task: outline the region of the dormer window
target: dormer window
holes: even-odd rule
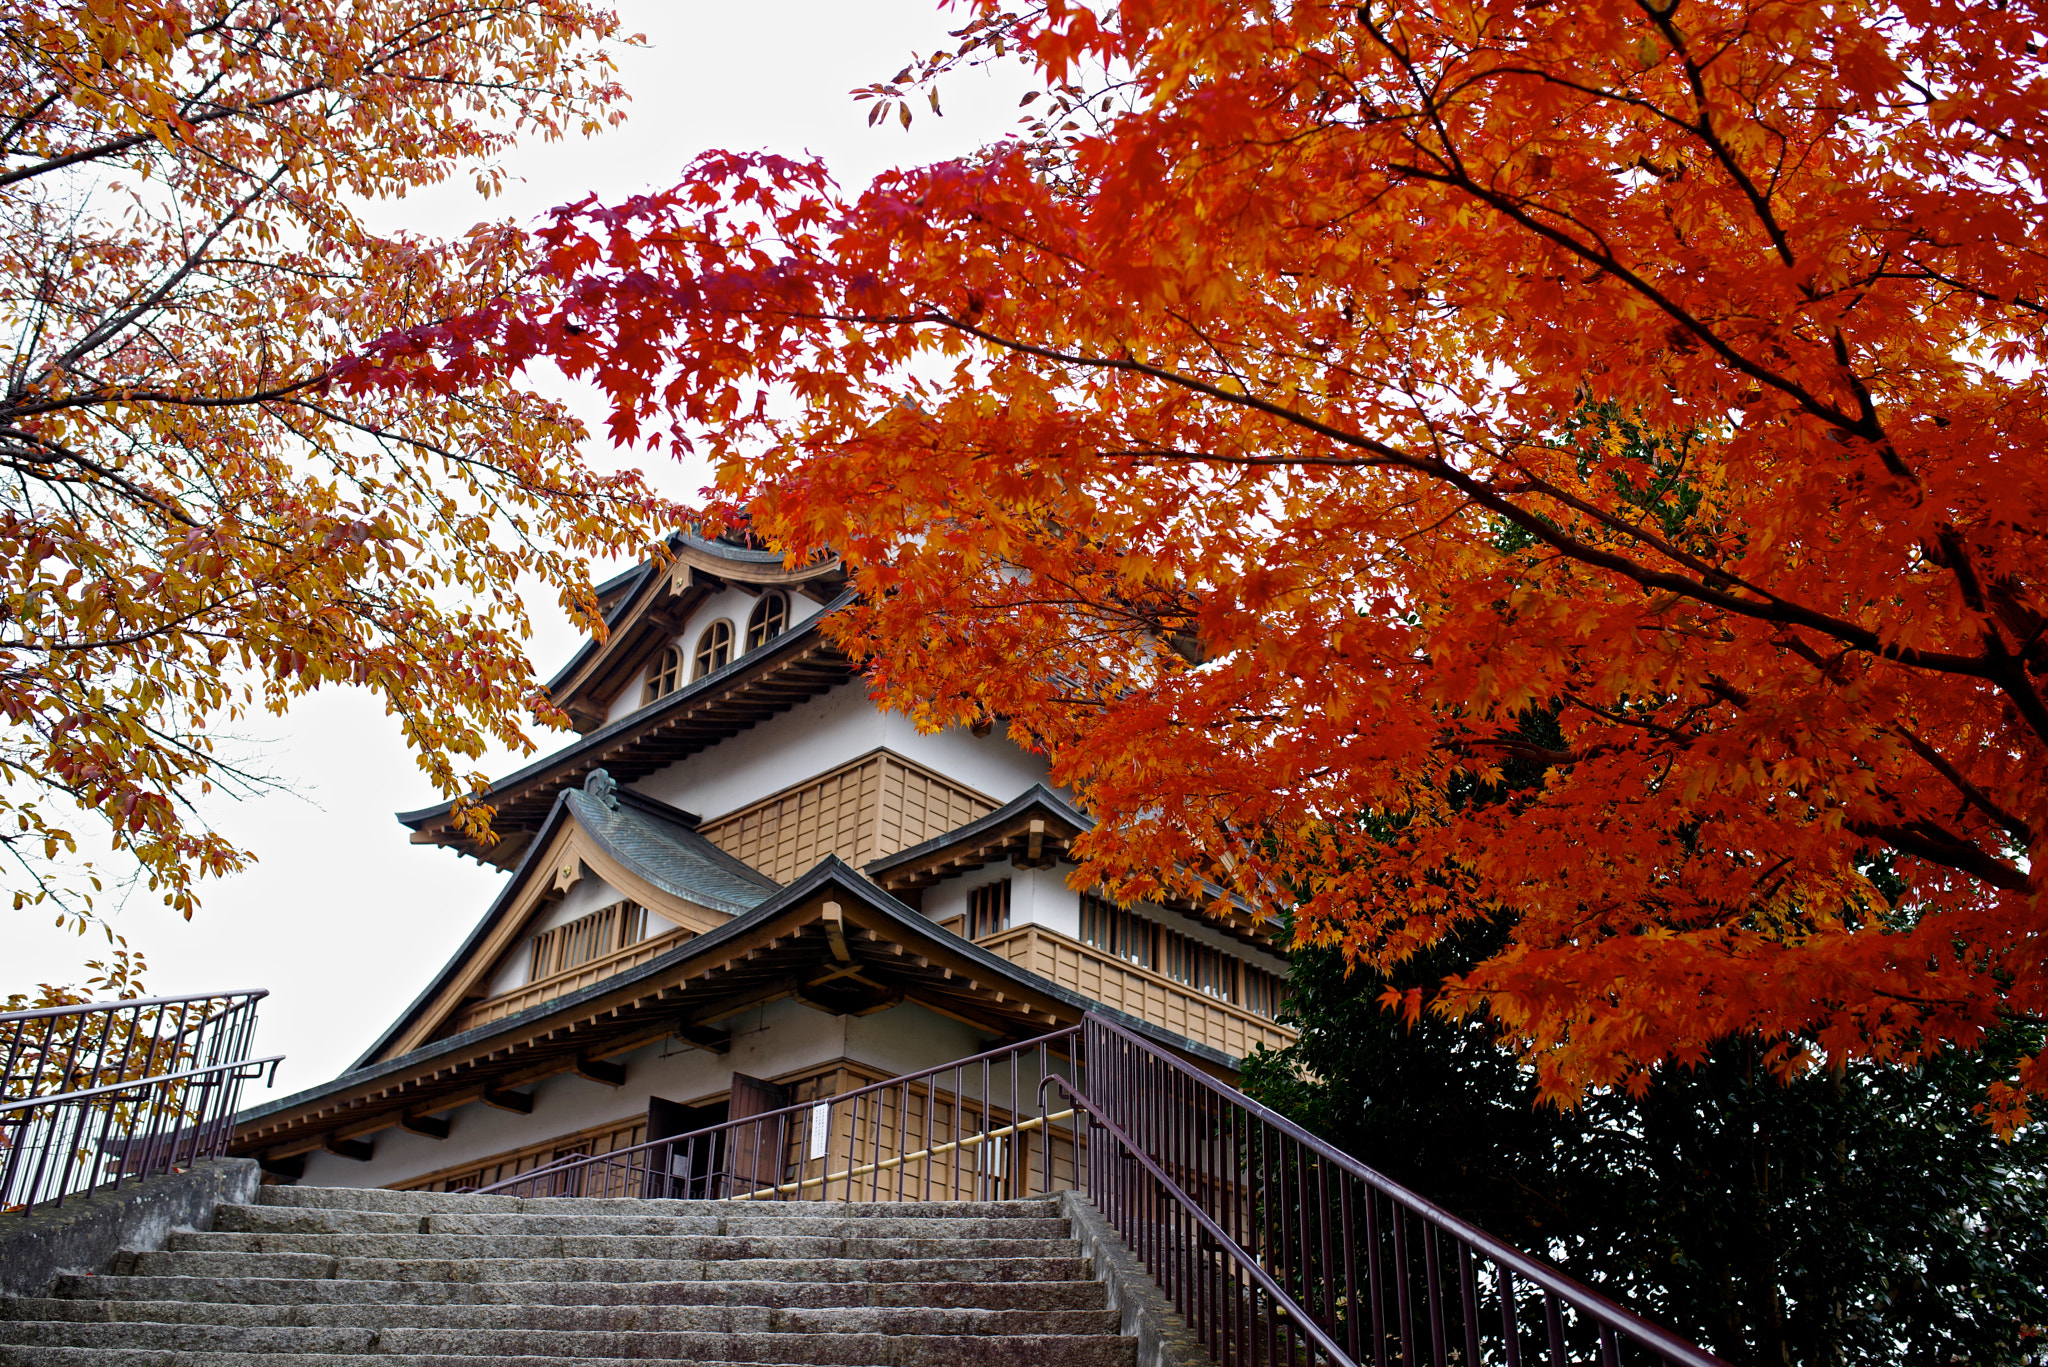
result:
[[[675,691],[683,680],[682,654],[678,647],[671,645],[663,650],[651,664],[646,683],[646,701],[652,702]]]
[[[788,622],[788,601],[782,593],[772,592],[763,594],[751,613],[747,630],[746,649],[751,652],[786,631]]]
[[[700,635],[694,655],[692,679],[700,679],[731,662],[734,630],[729,621],[722,619],[713,623]]]

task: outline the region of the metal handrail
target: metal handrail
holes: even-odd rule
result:
[[[1319,1349],[1336,1362],[1356,1367],[1336,1343],[1250,1253],[1246,1250],[1115,1123],[1059,1077],[1042,1079],[1041,1088],[1057,1084],[1093,1124],[1101,1127],[1190,1215],[1220,1250],[1224,1252],[1270,1297],[1289,1308]]]
[[[899,1121],[906,1119],[916,1085],[924,1082],[927,1123],[939,1097],[934,1080],[949,1072],[961,1077],[978,1064],[984,1070],[981,1095],[966,1094],[957,1085],[945,1103],[953,1108],[956,1129],[966,1109],[978,1109],[981,1124],[973,1133],[990,1133],[994,1106],[987,1087],[989,1066],[1008,1060],[1014,1069],[1028,1054],[1037,1053],[1042,1076],[1051,1045],[1077,1037],[1082,1027],[1071,1026],[1017,1045],[996,1049],[845,1092],[581,1159],[566,1159],[474,1189],[475,1194],[500,1194],[550,1183],[579,1168],[589,1173],[606,1194],[638,1186],[642,1191],[674,1186],[674,1160],[681,1156],[687,1173],[703,1159],[704,1175],[684,1181],[715,1191],[720,1199],[788,1199],[788,1194],[818,1185],[814,1180],[790,1180],[782,1171],[791,1122],[809,1120],[819,1107],[829,1107],[826,1170],[851,1193],[862,1176],[878,1194],[881,1171],[902,1172],[904,1167],[882,1167],[884,1137],[877,1130],[864,1142],[860,1137],[864,1109],[873,1132],[891,1092],[897,1094]],[[848,1153],[865,1142],[874,1154],[874,1163],[863,1166],[849,1156],[841,1172],[832,1172],[831,1161],[838,1134],[830,1125],[830,1112],[842,1108],[851,1116]],[[751,1142],[751,1173],[736,1170],[731,1155]],[[956,1152],[951,1187],[960,1186]],[[1009,1123],[1015,1124],[1016,1099],[1013,1095]],[[773,1177],[760,1176],[763,1166],[774,1167]]]
[[[246,1081],[261,1077],[264,1066],[268,1065],[273,1081],[277,1065],[287,1056],[275,1055],[164,1074],[58,1094],[67,1102],[110,1096],[147,1087],[196,1079],[211,1074],[246,1068],[254,1070],[236,1079]],[[0,1102],[0,1116],[17,1111],[31,1111],[49,1106],[56,1097],[45,1095]]]
[[[965,1137],[862,1165],[778,1185],[768,1191],[773,1195],[796,1193],[813,1188],[827,1189],[832,1183],[898,1169],[909,1164],[929,1160],[988,1143],[1045,1129],[1049,1125],[1073,1116],[1075,1111],[1071,1109],[1016,1122],[996,1129],[977,1132]],[[760,1200],[760,1192],[729,1198],[735,1201]]]
[[[956,1199],[967,1192],[1030,1195],[1085,1189],[1219,1363],[1234,1367],[1443,1367],[1451,1361],[1556,1367],[1591,1356],[1605,1367],[1647,1354],[1670,1367],[1726,1367],[1726,1363],[1432,1203],[1119,1024],[1091,1014],[1079,1025],[949,1064],[605,1154],[567,1157],[480,1190],[555,1195],[678,1195],[740,1201],[830,1198],[836,1185],[847,1199]],[[991,1068],[1007,1066],[1008,1106],[998,1106]],[[1049,1112],[1048,1091],[1056,1086],[1072,1105]],[[1500,1321],[1491,1331],[1480,1322],[1482,1298]],[[1036,1052],[1035,1088],[1017,1090]],[[1050,1066],[1058,1043],[1067,1042],[1063,1073]],[[1037,1174],[1027,1154],[1035,1135]]]
[[[179,996],[124,999],[112,1002],[87,1003],[0,1013],[0,1027],[13,1022],[67,1015],[100,1013],[186,1004],[206,1001],[241,998],[252,1002],[269,996],[269,989],[239,989]]]
[[[1600,1359],[1610,1367],[1619,1361],[1618,1336],[1625,1336],[1676,1367],[1728,1367],[1725,1362],[1391,1180],[1280,1115],[1105,1018],[1090,1016],[1084,1024],[1091,1034],[1101,1032],[1179,1077],[1184,1088],[1191,1086],[1264,1126],[1340,1173],[1362,1183],[1401,1210],[1457,1243],[1466,1339],[1465,1355],[1476,1363],[1480,1358],[1473,1256],[1486,1259],[1501,1270],[1497,1287],[1508,1363],[1519,1362],[1518,1331],[1514,1328],[1514,1277],[1530,1282],[1544,1293],[1550,1362],[1560,1367],[1568,1360],[1555,1304],[1559,1300],[1598,1325]],[[1127,1104],[1140,1089],[1116,1086],[1124,1079],[1090,1040],[1089,1090],[1103,1089],[1103,1096],[1085,1098],[1062,1084],[1089,1117],[1152,1178],[1161,1193],[1187,1210],[1215,1246],[1276,1303],[1275,1307],[1315,1349],[1337,1367],[1358,1367],[1358,1358],[1337,1343],[1328,1327],[1274,1276],[1270,1267],[1247,1249],[1141,1145],[1111,1115],[1104,1097],[1112,1092]],[[1372,1301],[1375,1325],[1373,1362],[1385,1367],[1385,1335],[1377,1329],[1383,1279],[1376,1245],[1370,1249],[1363,1279],[1358,1274],[1355,1232],[1347,1225],[1344,1238],[1334,1247],[1328,1237],[1331,1205],[1341,1205],[1347,1222],[1350,1208],[1342,1191],[1332,1203],[1327,1178],[1318,1173],[1315,1186],[1324,1209],[1300,1212],[1301,1224],[1292,1232],[1297,1243],[1307,1243],[1309,1221],[1315,1217],[1323,1235],[1318,1248],[1282,1249],[1302,1255],[1300,1262],[1320,1262],[1324,1285],[1331,1285],[1341,1264],[1346,1314],[1354,1312],[1361,1292]],[[1206,1140],[1186,1125],[1169,1122],[1153,1127],[1163,1141],[1159,1148],[1174,1151],[1185,1164]],[[1438,1293],[1437,1246],[1427,1240],[1428,1314],[1433,1335],[1442,1333],[1442,1303]],[[1411,1308],[1405,1299],[1409,1286],[1393,1287],[1404,1326],[1398,1337],[1404,1364],[1415,1362]],[[1222,1327],[1209,1323],[1203,1336],[1219,1360],[1229,1360],[1212,1337]],[[1138,1247],[1157,1230],[1124,1230]],[[1188,1261],[1187,1248],[1166,1250],[1157,1259],[1175,1257]],[[1227,1186],[1240,1196],[1249,1184],[1240,1178]],[[1306,1177],[1296,1172],[1297,1196],[1306,1190]],[[1182,1101],[1177,1114],[1203,1113]],[[1399,1233],[1395,1237],[1400,1262],[1407,1262]],[[1432,1361],[1443,1362],[1441,1342]],[[1251,1149],[1249,1142],[1236,1142],[1233,1149]],[[1367,1235],[1376,1241],[1379,1232],[1372,1228]]]
[[[242,1083],[275,1073],[282,1056],[251,1058],[257,1003],[269,993],[258,989],[48,1007],[0,1014],[0,1208],[30,1214],[38,1207],[218,1155],[230,1140]]]

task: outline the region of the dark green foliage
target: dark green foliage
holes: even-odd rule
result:
[[[2007,1146],[1970,1113],[1985,1086],[2036,1031],[2014,1027],[1981,1056],[1947,1055],[1915,1071],[1867,1066],[1780,1083],[1759,1066],[1755,1043],[1729,1040],[1698,1068],[1666,1070],[1641,1100],[1597,1095],[1575,1113],[1535,1107],[1529,1077],[1481,1024],[1426,1019],[1412,1029],[1376,1002],[1387,980],[1363,971],[1347,978],[1334,950],[1297,954],[1291,1010],[1302,1033],[1299,1044],[1248,1061],[1246,1089],[1385,1173],[1740,1364],[2048,1364],[2048,1142],[2048,1126],[2036,1124]],[[1468,939],[1398,973],[1394,986],[1429,985],[1484,949]]]
[[[1780,1082],[1761,1065],[1761,1041],[1728,1039],[1695,1068],[1666,1067],[1640,1099],[1602,1093],[1569,1113],[1537,1106],[1532,1078],[1481,1019],[1453,1023],[1426,1014],[1414,1027],[1378,1003],[1387,986],[1431,996],[1443,980],[1490,955],[1506,932],[1498,925],[1472,927],[1386,976],[1362,970],[1347,976],[1337,950],[1313,949],[1294,954],[1289,1012],[1300,1042],[1247,1060],[1244,1089],[1406,1186],[1744,1367],[1829,1367],[1870,1364],[2048,1367],[2048,1123],[2037,1122],[2006,1145],[1972,1114],[1988,1085],[2043,1042],[2041,1024],[2012,1024],[1977,1055],[1944,1054],[1913,1070],[1865,1064]],[[1711,552],[1700,496],[1687,477],[1688,440],[1662,440],[1610,409],[1588,404],[1565,432],[1586,451],[1581,468],[1611,461],[1617,489],[1665,536]],[[1494,785],[1457,777],[1447,795],[1457,805],[1525,802],[1542,785],[1539,765],[1512,758]],[[1911,923],[1903,883],[1885,856],[1865,869],[1881,901],[1859,911],[1896,927]],[[1555,710],[1532,709],[1515,726],[1538,749],[1566,749]],[[1512,557],[1535,544],[1528,531],[1503,524],[1496,548]]]

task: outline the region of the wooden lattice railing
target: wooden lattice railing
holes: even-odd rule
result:
[[[454,1034],[495,1021],[567,994],[648,961],[694,935],[692,931],[678,928],[636,942],[613,952],[476,1003],[456,1013],[444,1033]]]
[[[1113,1008],[1242,1059],[1260,1042],[1276,1048],[1292,1042],[1297,1033],[1270,1019],[1152,970],[1114,957],[1039,924],[1025,923],[982,940],[980,945],[1018,965]]]

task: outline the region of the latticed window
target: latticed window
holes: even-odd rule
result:
[[[646,938],[647,908],[631,902],[620,902],[537,935],[532,944],[530,954],[530,981],[538,981],[601,958]]]
[[[1081,940],[1118,959],[1148,968],[1154,965],[1154,923],[1137,914],[1095,894],[1084,894],[1080,900]]]
[[[1159,967],[1166,976],[1213,997],[1234,1002],[1237,998],[1235,978],[1236,958],[1228,953],[1186,935],[1162,928],[1160,932]]]
[[[746,649],[750,651],[760,647],[786,630],[788,621],[788,600],[780,593],[764,593],[751,613],[747,630]]]
[[[1006,878],[975,889],[970,893],[965,938],[976,940],[998,933],[1009,928],[1011,907],[1011,882]]]
[[[1280,975],[1245,964],[1240,966],[1243,981],[1242,1004],[1249,1011],[1270,1019],[1275,1018],[1288,999],[1288,989],[1285,979]]]
[[[671,645],[661,652],[650,667],[647,679],[647,701],[651,702],[674,692],[682,682],[682,654],[677,646]]]
[[[711,624],[699,638],[693,661],[693,679],[700,679],[728,664],[732,655],[733,629],[729,621],[722,619]]]

